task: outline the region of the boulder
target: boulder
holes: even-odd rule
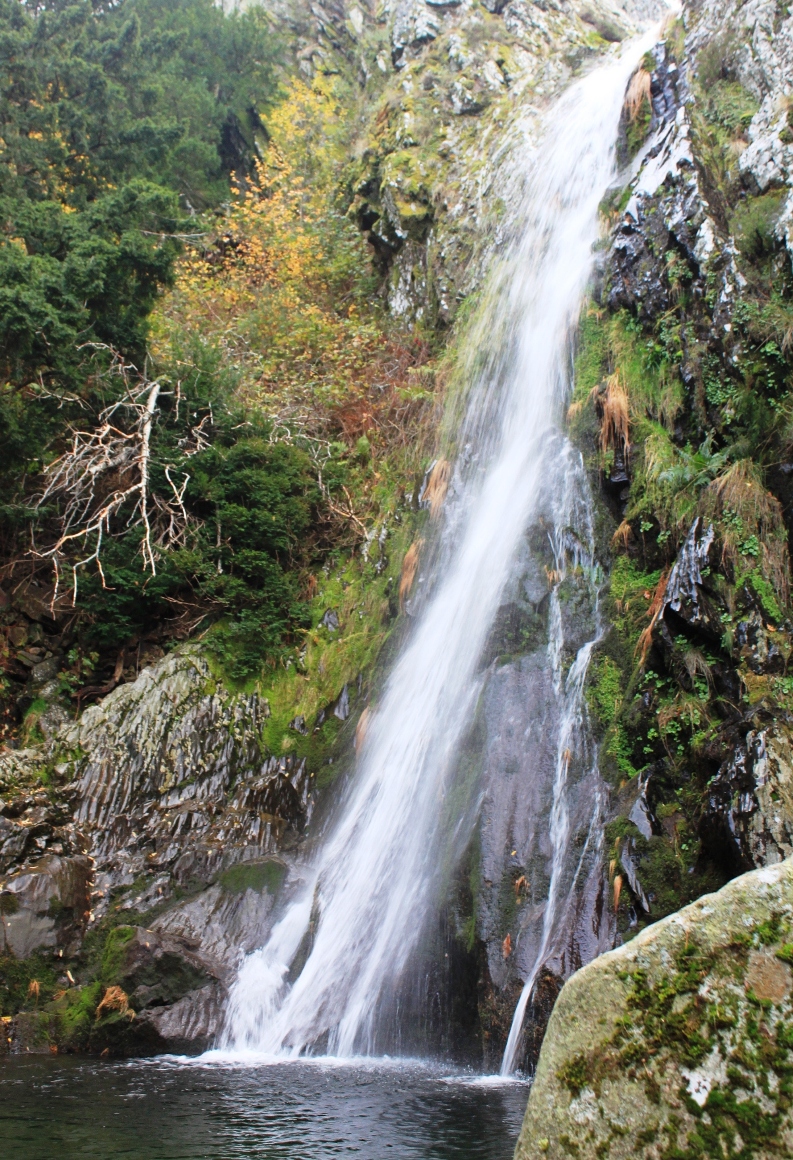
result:
[[[659,1160],[663,1157],[768,1157],[793,1154],[790,1078],[793,1066],[793,858],[750,873],[643,931],[628,944],[598,958],[571,977],[562,990],[549,1023],[516,1152],[516,1159],[593,1160]]]
[[[154,1040],[170,1051],[190,1054],[203,1051],[209,1048],[222,1027],[224,992],[218,984],[209,984],[189,992],[170,1006],[148,1008],[135,1018],[133,1031],[142,1036],[148,1031]]]

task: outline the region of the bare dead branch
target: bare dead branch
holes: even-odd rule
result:
[[[140,528],[143,569],[155,575],[161,550],[175,544],[184,544],[189,521],[184,499],[190,476],[184,471],[178,485],[171,473],[179,470],[171,463],[163,467],[172,498],[151,494],[152,431],[162,392],[160,381],[150,379],[107,347],[112,357],[109,373],[121,379],[124,388],[120,396],[100,413],[95,429],[71,428],[71,447],[43,470],[44,488],[33,504],[40,511],[50,500],[60,503],[59,530],[55,542],[46,548],[31,544],[31,555],[51,561],[54,573],[53,608],[58,596],[62,569],[74,546],[83,545],[91,551],[72,563],[72,605],[76,605],[79,569],[95,562],[103,587],[107,587],[102,562],[103,538],[111,533],[113,524],[123,511],[128,512],[125,529]],[[205,432],[206,416],[179,444],[185,459],[211,446]]]

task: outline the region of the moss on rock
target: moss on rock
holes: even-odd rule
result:
[[[647,1160],[694,1160],[700,1156],[749,1160],[790,1154],[793,1138],[793,976],[789,964],[789,933],[793,925],[793,859],[749,874],[645,930],[629,944],[598,959],[572,976],[562,991],[548,1025],[515,1159],[532,1160],[539,1152],[553,1158],[641,1157]]]

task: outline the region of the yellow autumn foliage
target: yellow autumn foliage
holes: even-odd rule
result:
[[[330,434],[353,440],[364,433],[395,432],[406,409],[399,389],[406,387],[410,369],[428,362],[428,346],[419,335],[400,333],[383,309],[367,243],[345,212],[344,168],[352,122],[336,91],[334,78],[317,77],[311,84],[293,78],[285,88],[283,99],[268,118],[269,143],[263,148],[254,179],[242,186],[208,235],[181,259],[176,287],[160,308],[152,335],[155,354],[174,366],[184,357],[183,335],[196,334],[222,350],[224,358],[239,370],[244,399],[281,421],[310,434]]]

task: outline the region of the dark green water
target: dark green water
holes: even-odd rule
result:
[[[0,1156],[5,1160],[111,1160],[324,1160],[341,1156],[371,1160],[511,1160],[527,1098],[526,1086],[488,1086],[442,1070],[407,1064],[374,1063],[360,1066],[296,1062],[253,1067],[185,1064],[166,1059],[124,1062],[30,1056],[6,1058],[0,1065]]]

